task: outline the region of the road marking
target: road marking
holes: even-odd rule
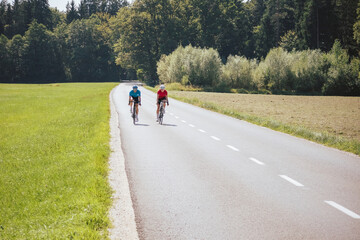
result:
[[[197,130],[203,133],[206,133],[206,131],[201,129],[199,129]]]
[[[190,127],[196,127],[192,124],[189,124]]]
[[[359,215],[344,207],[340,205],[335,202],[331,201],[324,201],[324,202],[341,211],[351,217],[355,219],[360,219],[360,215]]]
[[[260,165],[266,165],[264,163],[256,159],[251,157],[250,159],[249,157],[250,160]]]
[[[296,186],[301,187],[305,186],[304,185],[293,179],[285,175],[279,175],[280,177],[295,185]]]
[[[227,146],[227,147],[233,150],[238,152],[240,150],[234,147],[235,146],[228,145]]]
[[[177,119],[180,117],[176,116],[174,117]]]
[[[215,136],[211,136],[211,138],[215,140],[220,141],[220,139]]]
[[[181,120],[181,122],[186,123],[186,121],[185,120]]]

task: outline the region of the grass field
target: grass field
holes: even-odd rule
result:
[[[0,233],[0,239],[106,239],[109,225],[108,212],[111,202],[111,191],[107,179],[109,148],[109,105],[108,96],[115,83],[75,83],[73,84],[18,85],[0,84]]]
[[[237,94],[175,91],[169,91],[170,96],[189,103],[238,118],[246,120],[253,123],[291,134],[354,153],[360,155],[360,97],[339,97],[317,96],[297,96],[269,95]]]

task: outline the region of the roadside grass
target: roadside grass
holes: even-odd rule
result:
[[[314,96],[263,95],[255,94],[242,94],[218,93],[175,91],[169,91],[170,97],[188,103],[213,111],[218,112],[239,119],[247,121],[252,123],[316,142],[328,146],[360,155],[360,97],[336,97]],[[156,91],[153,88],[147,87],[149,90]]]
[[[107,230],[109,226],[108,211],[111,204],[111,190],[107,180],[109,148],[109,92],[117,83],[68,83],[64,84],[28,85],[20,85],[0,84],[0,210],[0,239],[108,239]]]

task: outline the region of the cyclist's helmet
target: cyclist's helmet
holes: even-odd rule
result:
[[[134,84],[133,89],[138,89],[138,87],[139,86],[135,85]]]
[[[165,89],[165,85],[162,84],[160,87],[160,89]]]

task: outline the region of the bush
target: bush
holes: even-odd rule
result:
[[[340,42],[336,40],[331,51],[326,55],[326,60],[330,66],[328,70],[327,76],[327,80],[324,85],[322,89],[324,95],[353,95],[360,96],[360,81],[359,77],[360,65],[360,59],[353,59],[350,63],[350,58],[346,50],[342,49]]]
[[[291,70],[291,66],[294,59],[292,55],[281,48],[275,48],[270,51],[265,60],[261,61],[258,67],[255,71],[253,75],[254,81],[258,88],[265,88],[275,92],[279,93],[283,91],[288,91],[293,89],[294,81],[294,75]]]
[[[177,82],[185,85],[210,86],[216,86],[219,82],[222,64],[218,52],[212,48],[208,49],[195,48],[190,45],[186,47],[179,46],[175,51],[167,56],[163,55],[157,64],[157,71],[160,81],[166,83],[170,83]]]
[[[294,83],[294,90],[299,93],[313,93],[317,92],[317,93],[321,92],[321,89],[326,79],[326,73],[327,69],[325,59],[323,55],[320,50],[306,50],[299,52],[292,52],[291,54],[294,58],[292,66],[292,71],[295,76]]]
[[[232,56],[230,55],[227,60],[227,64],[222,67],[222,80],[227,83],[227,84],[233,88],[238,88],[253,89],[255,85],[253,81],[252,75],[252,71],[257,68],[257,64],[255,60],[249,60],[244,57],[236,56]]]

